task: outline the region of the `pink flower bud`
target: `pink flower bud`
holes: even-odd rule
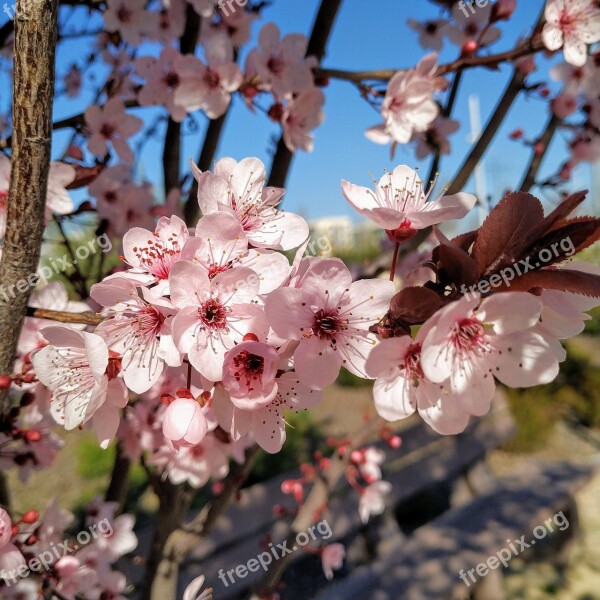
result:
[[[176,398],[167,408],[164,415],[163,426],[163,433],[167,441],[176,449],[182,446],[194,446],[200,443],[206,434],[208,427],[206,419],[197,401],[186,398]]]

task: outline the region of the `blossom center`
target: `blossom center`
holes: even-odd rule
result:
[[[245,350],[241,352],[233,358],[233,365],[234,369],[232,373],[234,377],[238,382],[244,378],[247,386],[251,391],[253,382],[260,381],[264,371],[264,358],[258,355],[252,354]]]
[[[275,75],[281,74],[284,69],[284,61],[280,57],[274,56],[269,59],[267,65],[268,69]]]
[[[224,329],[228,323],[226,318],[227,312],[225,308],[217,298],[211,298],[211,299],[204,301],[198,309],[198,313],[203,323],[208,327],[216,329]]]
[[[468,352],[485,346],[485,337],[484,326],[478,319],[472,318],[464,318],[457,322],[453,329],[451,339],[452,343],[457,350],[461,352]]]
[[[207,86],[212,89],[216,89],[220,84],[220,78],[219,74],[215,71],[208,68],[204,76],[204,80]]]
[[[404,357],[404,363],[403,365],[408,377],[412,379],[419,380],[423,378],[424,374],[421,367],[421,344],[417,343],[409,344]]]
[[[321,339],[331,340],[334,341],[335,336],[343,329],[341,320],[340,319],[336,312],[326,311],[321,309],[315,313],[315,319],[312,329],[313,333]]]
[[[141,266],[159,279],[163,280],[168,278],[171,267],[180,257],[181,251],[178,239],[173,233],[165,240],[155,234],[155,240],[149,239],[146,246],[134,247],[132,250],[139,261]]]

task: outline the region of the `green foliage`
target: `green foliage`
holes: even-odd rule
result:
[[[113,444],[104,451],[99,445],[95,438],[82,438],[78,441],[77,458],[78,456],[77,472],[80,477],[84,479],[91,480],[107,476],[111,472],[115,456],[115,445]]]
[[[336,384],[342,387],[368,387],[372,385],[372,380],[364,379],[357,376],[342,368],[338,377]]]

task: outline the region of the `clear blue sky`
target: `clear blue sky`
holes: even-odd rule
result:
[[[419,167],[427,174],[429,162],[418,163],[411,146],[399,146],[394,159],[390,160],[389,147],[373,144],[364,137],[364,129],[381,121],[377,112],[359,97],[358,91],[349,83],[333,80],[326,90],[325,121],[315,132],[315,151],[310,153],[297,152],[287,186],[284,208],[312,218],[329,215],[355,215],[341,195],[339,181],[343,178],[368,186],[373,176],[379,177],[383,170],[402,163]],[[423,20],[441,15],[437,6],[426,0],[344,0],[332,34],[323,66],[348,69],[400,68],[413,66],[426,52],[418,45],[416,34],[405,24],[408,18]],[[517,127],[523,128],[530,139],[540,133],[547,118],[547,104],[536,98],[521,97],[516,103],[486,156],[486,173],[489,191],[497,202],[505,189],[516,186],[530,157],[529,149],[507,139],[508,133]],[[449,182],[468,149],[468,98],[472,93],[479,96],[483,124],[492,111],[510,75],[510,67],[504,66],[499,73],[480,68],[469,71],[464,78],[453,115],[464,125],[451,139],[452,155],[442,160],[440,183]],[[239,98],[235,98],[217,156],[232,156],[238,159],[248,156],[259,156],[268,166],[278,129],[263,113],[251,114]],[[320,0],[274,0],[272,6],[264,9],[261,20],[254,24],[252,48],[262,23],[275,21],[284,34],[294,32],[309,33]],[[542,8],[545,0],[518,0],[517,10],[510,22],[500,24],[504,36],[491,47],[495,53],[511,48],[519,36],[526,34]],[[158,185],[159,195],[162,146],[159,140],[147,142],[140,160],[139,171]],[[82,41],[64,43],[58,58],[58,72],[63,75],[70,65],[83,60]],[[77,113],[92,97],[92,86],[88,81],[81,100],[75,101],[58,100],[55,109],[56,118],[61,118]],[[555,138],[541,174],[551,174],[565,158],[563,133]],[[185,137],[182,161],[196,157],[206,124],[204,115],[196,114],[201,130]],[[586,164],[576,171],[573,188],[589,187],[589,168]],[[452,61],[459,51],[447,41],[440,55],[440,62]],[[537,58],[542,69],[532,76],[533,81],[547,78],[548,60]],[[65,133],[55,136],[56,153],[64,151]],[[0,107],[6,104],[5,80],[0,80]],[[145,44],[139,54],[156,53],[156,46]],[[139,115],[155,115],[154,109],[133,111]],[[69,21],[80,26],[84,18],[80,15]],[[98,20],[89,22],[91,30],[98,25]],[[551,63],[562,60],[558,54]],[[474,189],[471,181],[465,190]]]

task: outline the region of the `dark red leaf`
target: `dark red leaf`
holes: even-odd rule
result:
[[[444,300],[433,290],[423,287],[407,287],[400,291],[392,298],[390,306],[390,317],[395,320],[402,321],[411,325],[422,323],[425,321],[445,304]]]
[[[552,289],[574,293],[592,297],[600,297],[600,276],[580,271],[565,269],[543,269],[526,273],[520,277],[513,280],[508,285],[504,284],[496,288],[496,291],[528,291],[535,288],[548,289]]]
[[[543,208],[539,200],[530,194],[519,192],[514,192],[506,195],[490,213],[480,228],[473,246],[472,255],[475,260],[480,273],[485,275],[493,272],[510,262],[520,253],[524,244],[531,240],[530,232],[544,219]]]
[[[438,279],[440,284],[447,285],[453,284],[457,287],[464,285],[469,286],[478,280],[479,270],[477,265],[473,258],[466,252],[457,246],[450,244],[440,244],[432,251],[432,260],[436,265],[438,269]]]

